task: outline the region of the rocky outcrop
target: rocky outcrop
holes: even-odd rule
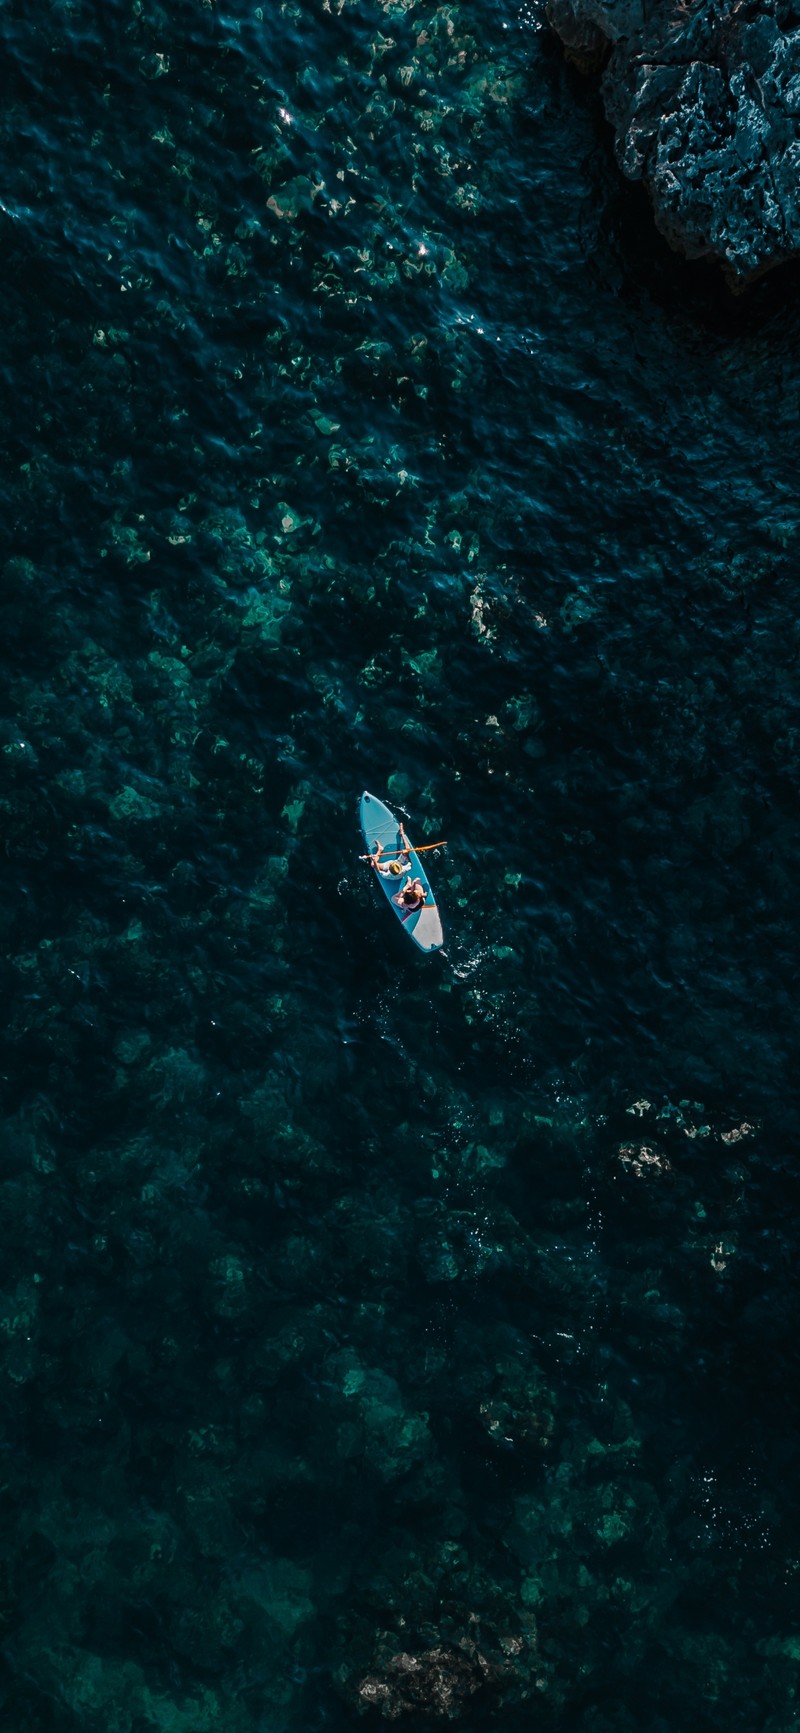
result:
[[[455,1718],[475,1693],[482,1690],[492,1679],[493,1669],[483,1655],[472,1645],[441,1645],[418,1654],[402,1652],[393,1656],[381,1674],[369,1675],[361,1683],[359,1689],[360,1706],[378,1708],[386,1719],[394,1720],[407,1713],[424,1714],[450,1719]]]
[[[739,288],[773,266],[800,253],[800,0],[611,0],[547,0],[547,15],[570,57],[584,72],[603,68],[601,86],[606,113],[614,129],[619,163],[629,179],[642,179],[650,194],[658,227],[673,247],[689,258],[719,261],[733,287]]]
[[[464,1623],[470,1635],[451,1632],[415,1646],[414,1650],[398,1649],[390,1631],[376,1633],[372,1667],[365,1677],[352,1676],[343,1681],[344,1696],[359,1712],[377,1711],[383,1720],[394,1721],[413,1716],[415,1725],[441,1720],[450,1722],[474,1713],[474,1699],[479,1695],[494,1695],[495,1702],[507,1708],[528,1704],[547,1688],[547,1679],[539,1656],[536,1620],[529,1606],[515,1608],[514,1630],[491,1628],[474,1614],[465,1615]],[[449,1552],[452,1563],[459,1565],[459,1548],[451,1545]]]

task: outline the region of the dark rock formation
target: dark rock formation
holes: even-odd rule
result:
[[[377,1707],[386,1719],[394,1720],[409,1712],[424,1713],[446,1719],[455,1718],[474,1694],[484,1688],[494,1675],[491,1665],[473,1644],[456,1645],[443,1644],[416,1654],[404,1652],[394,1655],[380,1673],[366,1676],[361,1682],[358,1693],[362,1707]]]
[[[673,247],[690,258],[717,260],[735,289],[800,251],[800,5],[797,0],[641,0],[548,0],[547,14],[570,58],[585,72],[603,67],[602,90],[606,112],[615,132],[618,160],[627,177],[644,181],[652,199],[657,225]]]
[[[464,1612],[463,1625],[471,1634],[459,1634],[455,1625],[444,1634],[424,1625],[416,1627],[419,1640],[412,1650],[398,1650],[396,1633],[384,1631],[375,1635],[372,1666],[366,1676],[353,1676],[343,1681],[345,1699],[360,1711],[378,1711],[384,1720],[394,1721],[410,1715],[418,1719],[452,1721],[473,1710],[473,1700],[479,1693],[494,1692],[495,1702],[508,1707],[528,1703],[549,1687],[539,1653],[536,1620],[529,1606],[515,1607],[512,1630],[504,1617],[499,1628]],[[446,1549],[452,1570],[458,1578],[465,1563],[456,1544]]]

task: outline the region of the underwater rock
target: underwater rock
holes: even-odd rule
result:
[[[357,1688],[361,1707],[377,1707],[385,1719],[396,1720],[406,1713],[424,1713],[452,1720],[465,1708],[471,1698],[492,1680],[493,1667],[473,1643],[462,1646],[443,1644],[416,1654],[401,1652],[392,1656],[382,1670],[364,1677]]]
[[[606,59],[601,86],[606,114],[614,129],[618,162],[629,179],[642,180],[651,197],[657,226],[673,248],[691,259],[717,260],[735,290],[800,251],[800,140],[796,134],[800,103],[800,27],[790,0],[767,0],[755,11],[736,0],[693,0],[650,8],[640,0],[548,0],[547,14],[570,59],[584,72],[597,71]]]
[[[326,1368],[327,1375],[339,1388],[350,1413],[343,1414],[345,1429],[341,1446],[349,1455],[356,1448],[370,1468],[387,1484],[400,1481],[432,1455],[433,1444],[426,1413],[417,1413],[407,1406],[396,1380],[380,1369],[364,1367],[352,1350],[344,1350],[329,1357]]]
[[[548,1690],[547,1668],[540,1657],[536,1616],[528,1609],[519,1607],[516,1593],[514,1610],[463,1549],[451,1541],[441,1551],[442,1580],[434,1566],[433,1578],[439,1585],[435,1596],[441,1611],[442,1591],[451,1608],[443,1623],[411,1622],[417,1634],[412,1648],[401,1648],[398,1627],[409,1633],[407,1615],[399,1615],[394,1632],[388,1629],[376,1633],[369,1672],[354,1674],[345,1686],[345,1696],[359,1711],[377,1710],[385,1720],[395,1721],[411,1713],[432,1720],[453,1721],[474,1710],[474,1700],[481,1692],[505,1707],[529,1703]],[[463,1603],[456,1608],[451,1593],[462,1577],[470,1579],[472,1590],[494,1602],[494,1611],[487,1621]],[[405,1590],[413,1589],[418,1614],[431,1581],[421,1573],[406,1576]]]
[[[519,1449],[529,1452],[544,1452],[550,1447],[554,1428],[553,1413],[547,1408],[540,1408],[533,1403],[521,1408],[500,1397],[493,1397],[480,1403],[479,1417],[482,1428],[493,1443],[505,1449]]]

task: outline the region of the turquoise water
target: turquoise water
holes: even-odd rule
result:
[[[623,1733],[787,1733],[796,1725],[798,1660],[796,1027],[799,725],[796,441],[800,384],[797,278],[787,271],[733,302],[710,272],[675,261],[655,236],[644,197],[619,181],[596,97],[564,67],[536,8],[415,3],[84,5],[77,2],[3,11],[2,586],[3,1252],[0,1315],[1,1711],[14,1733],[277,1733],[383,1724]],[[404,812],[412,840],[448,838],[427,860],[445,920],[445,954],[417,957],[358,860],[357,798],[366,786]]]

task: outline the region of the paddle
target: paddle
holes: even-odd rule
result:
[[[417,848],[409,844],[409,850],[401,849],[390,851],[382,851],[380,859],[389,859],[394,856],[408,852],[420,853],[448,845],[446,839],[433,844],[421,845]],[[361,860],[365,861],[373,858],[369,855],[365,854],[358,857]]]

